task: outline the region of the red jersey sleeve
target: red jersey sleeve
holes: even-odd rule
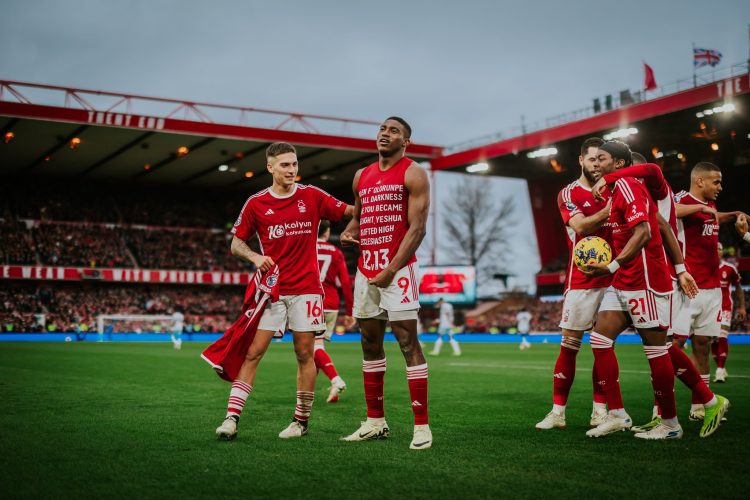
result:
[[[313,191],[315,195],[319,208],[320,218],[332,221],[341,221],[347,206],[345,203],[337,199],[321,189],[313,187]]]
[[[624,168],[615,171],[604,176],[605,182],[611,184],[624,177],[643,178],[648,191],[654,200],[661,200],[665,198],[669,195],[669,187],[660,168],[655,164],[646,163]]]
[[[557,200],[558,207],[562,218],[565,225],[567,225],[570,219],[574,216],[583,213],[572,200],[570,186],[568,186],[559,192]]]
[[[621,207],[628,229],[632,230],[634,227],[643,222],[649,223],[648,208],[649,198],[644,186],[637,181],[629,182],[624,179],[616,180],[616,186],[621,192],[622,207]]]
[[[337,249],[337,258],[338,278],[344,299],[345,305],[345,314],[348,316],[352,316],[353,301],[353,291],[344,255],[340,249]]]
[[[253,215],[253,210],[251,200],[248,199],[242,209],[231,231],[231,233],[241,240],[247,241],[257,232],[255,219]]]

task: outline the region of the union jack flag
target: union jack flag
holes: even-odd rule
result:
[[[693,48],[694,56],[694,68],[698,68],[709,65],[712,67],[714,67],[720,63],[722,58],[722,54],[716,50],[700,48]]]

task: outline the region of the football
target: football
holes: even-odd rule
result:
[[[574,248],[574,263],[581,271],[587,271],[590,264],[602,264],[606,265],[610,263],[612,258],[612,251],[610,245],[602,238],[595,236],[588,236],[578,242]]]

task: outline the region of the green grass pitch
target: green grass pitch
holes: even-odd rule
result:
[[[273,344],[262,364],[235,442],[217,442],[213,432],[224,416],[228,388],[198,356],[204,345],[186,344],[177,352],[168,344],[25,343],[0,345],[0,493],[3,498],[491,498],[503,497],[744,498],[750,462],[750,346],[731,346],[728,368],[729,382],[713,387],[733,402],[727,421],[711,438],[698,438],[699,424],[688,421],[689,394],[681,384],[676,385],[679,413],[686,437],[676,442],[641,442],[624,432],[597,440],[585,437],[590,411],[592,355],[586,345],[580,353],[576,380],[568,407],[568,429],[540,432],[533,427],[551,407],[552,368],[559,346],[539,344],[521,353],[515,344],[463,344],[464,355],[429,358],[430,412],[435,444],[431,450],[409,451],[412,421],[403,360],[395,344],[388,344],[385,405],[392,438],[376,442],[346,443],[337,439],[356,430],[365,413],[361,377],[361,354],[357,343],[333,343],[328,349],[349,387],[338,404],[325,404],[329,381],[319,377],[309,436],[295,440],[281,440],[276,435],[290,422],[295,394],[295,366],[291,343]],[[625,405],[638,424],[650,417],[651,395],[647,362],[640,346],[622,345],[617,347]]]

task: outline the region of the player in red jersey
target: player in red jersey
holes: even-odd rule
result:
[[[671,342],[675,325],[680,323],[685,305],[695,298],[699,290],[692,276],[687,272],[681,248],[677,240],[677,218],[673,192],[663,175],[658,165],[645,163],[644,157],[642,163],[631,167],[622,168],[607,174],[594,186],[593,191],[596,197],[601,189],[621,178],[628,177],[641,179],[658,207],[660,233],[671,264],[670,269],[674,286],[674,292],[670,297],[671,321],[668,336],[668,351],[676,376],[692,391],[694,401],[698,404],[710,407],[716,404],[718,400],[702,379],[695,365],[679,346]],[[646,424],[632,427],[633,432],[645,432],[661,424],[661,417],[658,406],[658,401],[655,401],[651,420]],[[713,432],[718,424],[708,420],[700,432],[705,436]]]
[[[307,424],[313,403],[316,374],[313,350],[315,334],[325,330],[322,293],[316,248],[318,225],[321,219],[338,220],[353,216],[353,208],[315,187],[296,183],[298,163],[295,147],[286,143],[273,143],[266,149],[267,169],[273,179],[272,185],[247,199],[232,230],[234,236],[231,245],[232,254],[266,272],[277,264],[279,268],[279,300],[269,305],[263,313],[255,335],[244,362],[230,392],[227,414],[223,423],[216,431],[219,438],[230,439],[235,437],[240,416],[252,388],[258,366],[275,332],[282,330],[288,325],[293,334],[294,347],[298,364],[297,387],[297,403],[292,423],[278,435],[282,438],[301,437],[307,433]],[[262,254],[254,253],[246,243],[255,234],[259,237]]]
[[[566,427],[565,412],[568,396],[575,377],[576,361],[584,332],[590,330],[605,291],[611,283],[611,276],[589,277],[582,273],[573,263],[572,248],[585,236],[599,236],[611,244],[611,230],[607,223],[610,211],[610,202],[603,200],[597,200],[592,196],[591,187],[601,176],[597,156],[598,148],[605,142],[597,137],[587,139],[582,145],[579,160],[581,174],[579,178],[561,190],[558,196],[558,207],[567,231],[570,256],[565,282],[565,296],[560,327],[562,331],[561,348],[553,371],[553,408],[535,427],[542,430]],[[593,405],[590,426],[598,426],[607,413],[605,393],[597,383],[597,374],[593,373]]]
[[[615,258],[609,265],[592,265],[591,277],[614,274],[612,284],[603,297],[594,330],[591,334],[591,343],[595,361],[595,369],[606,394],[609,413],[602,423],[587,432],[589,437],[599,437],[632,427],[632,421],[625,411],[618,383],[619,370],[613,348],[616,337],[632,323],[641,336],[649,363],[654,394],[662,410],[662,423],[649,431],[635,434],[638,439],[676,439],[683,435],[676,414],[674,392],[674,376],[666,339],[669,322],[669,296],[673,290],[657,218],[658,210],[641,183],[631,178],[624,178],[616,181],[612,187],[610,219]],[[627,145],[618,141],[608,141],[598,148],[598,161],[603,174],[631,164],[631,153]]]
[[[317,253],[320,270],[320,276],[324,292],[324,301],[323,305],[326,329],[323,335],[316,336],[314,351],[314,359],[316,367],[324,372],[331,382],[327,403],[333,403],[339,400],[340,393],[346,389],[346,385],[344,381],[339,375],[333,362],[325,349],[324,340],[330,341],[335,328],[340,306],[340,297],[337,289],[341,288],[344,297],[345,307],[344,325],[348,329],[352,328],[355,323],[352,313],[353,298],[351,285],[344,255],[340,249],[328,241],[331,233],[329,220],[322,220],[318,232]]]
[[[709,352],[711,343],[720,333],[721,292],[719,286],[719,257],[717,252],[719,225],[731,221],[742,212],[721,213],[716,211],[715,201],[722,189],[722,171],[714,164],[707,162],[700,162],[692,168],[690,192],[682,191],[676,195],[679,238],[684,247],[686,264],[693,274],[700,290],[698,296],[684,304],[680,316],[676,318],[673,327],[674,341],[683,346],[687,338],[691,337],[693,361],[707,386],[710,378]],[[694,391],[690,414],[691,420],[704,420],[709,413],[697,398]],[[727,406],[726,400],[721,398]]]
[[[353,182],[355,198],[355,216],[341,235],[342,243],[359,243],[360,254],[355,282],[354,315],[358,320],[362,331],[363,369],[367,417],[358,430],[343,439],[347,441],[360,441],[387,437],[389,432],[383,409],[383,389],[386,361],[383,345],[386,319],[390,324],[406,362],[407,377],[414,420],[414,431],[410,449],[426,449],[432,446],[432,435],[428,420],[427,381],[428,369],[417,335],[417,314],[419,309],[418,274],[415,253],[425,235],[429,204],[429,182],[426,172],[417,164],[405,156],[405,150],[410,143],[411,127],[400,117],[389,117],[382,124],[377,135],[378,161],[358,171]]]
[[[714,382],[725,383],[728,375],[726,368],[726,363],[728,355],[728,337],[733,316],[733,301],[730,289],[733,285],[735,289],[735,298],[737,305],[737,311],[736,316],[739,321],[745,321],[746,315],[744,296],[744,291],[741,286],[741,277],[736,267],[723,259],[723,248],[719,242],[718,251],[720,259],[719,275],[720,279],[720,287],[722,294],[722,302],[720,316],[720,327],[719,338],[715,338],[712,344],[712,354],[717,366],[715,374]]]

